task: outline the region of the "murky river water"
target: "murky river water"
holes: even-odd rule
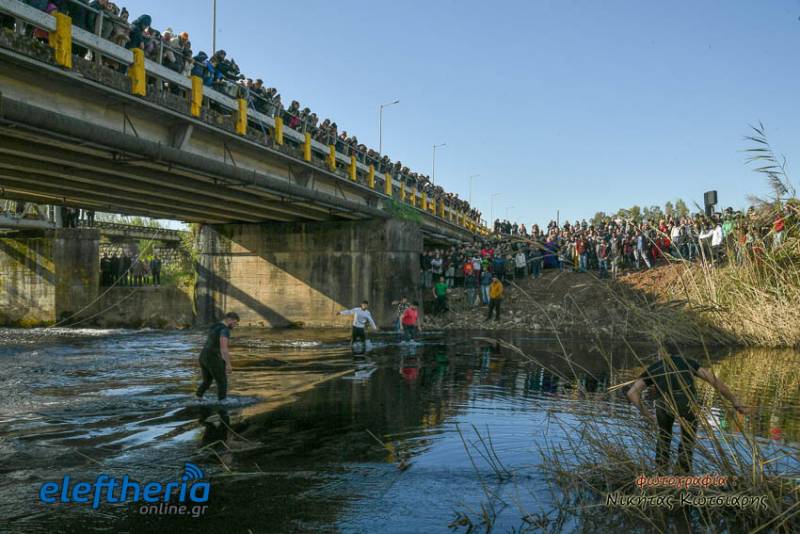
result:
[[[599,353],[585,342],[530,338],[519,334],[503,336],[537,359],[533,362],[512,351],[495,348],[474,334],[427,333],[415,347],[399,343],[390,334],[374,337],[374,351],[355,359],[342,331],[234,331],[232,398],[226,405],[192,399],[198,380],[196,360],[203,332],[60,330],[0,330],[0,532],[150,532],[168,528],[176,532],[450,532],[448,526],[459,516],[479,517],[489,491],[504,501],[494,525],[499,532],[522,526],[522,516],[547,511],[554,497],[539,467],[541,445],[561,441],[568,426],[584,416],[610,420],[633,411],[621,391],[608,393],[606,387],[632,378],[642,365],[629,350],[605,348]],[[768,453],[783,454],[788,469],[795,469],[800,436],[800,353],[789,351],[742,350],[695,357],[711,366],[756,411],[743,422],[747,433],[756,436]],[[131,505],[102,503],[95,511],[90,505],[39,503],[41,483],[68,475],[74,480],[92,481],[101,473],[143,481],[180,480],[186,462],[195,463],[211,481],[211,497],[203,516],[145,515]],[[729,406],[705,389],[705,411],[720,431],[736,436]],[[497,461],[514,476],[500,483],[496,475]],[[577,376],[577,382],[564,380],[563,376]]]

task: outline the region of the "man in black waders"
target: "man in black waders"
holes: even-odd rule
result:
[[[748,412],[747,408],[741,405],[736,397],[722,380],[714,375],[711,370],[700,366],[697,361],[680,355],[680,348],[672,342],[666,342],[659,350],[659,361],[652,364],[642,373],[627,392],[627,397],[639,410],[644,417],[658,425],[658,439],[656,447],[656,463],[659,470],[664,473],[669,466],[670,446],[674,421],[677,417],[681,430],[681,440],[678,452],[678,469],[684,472],[691,472],[693,451],[696,433],[699,408],[694,380],[696,376],[709,383],[725,398],[730,401],[738,412],[744,414]],[[655,402],[655,416],[644,407],[641,398],[642,389],[655,384],[658,396]]]
[[[199,358],[202,377],[202,381],[196,393],[197,397],[201,399],[214,380],[217,384],[217,392],[218,400],[223,401],[227,395],[227,375],[232,372],[228,345],[230,337],[230,330],[236,327],[239,322],[239,315],[233,312],[229,312],[224,317],[222,321],[212,326],[209,331],[207,340]]]

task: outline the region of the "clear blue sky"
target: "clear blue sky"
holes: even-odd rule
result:
[[[431,174],[432,144],[447,143],[437,154],[436,182],[467,199],[469,175],[477,174],[472,199],[489,219],[491,193],[497,193],[494,213],[520,221],[546,223],[560,209],[562,221],[629,206],[659,204],[678,197],[701,203],[704,190],[718,189],[721,206],[745,207],[747,194],[767,194],[766,182],[744,165],[748,125],[762,120],[776,149],[800,166],[800,75],[796,69],[800,45],[800,0],[719,0],[655,2],[637,0],[419,1],[320,1],[218,0],[217,44],[238,62],[244,74],[278,88],[286,104],[294,98],[374,148],[378,146],[378,105],[399,98],[401,103],[384,111],[384,151],[415,170]],[[123,0],[134,18],[143,12],[152,15],[155,28],[189,32],[194,51],[211,51],[211,0]]]

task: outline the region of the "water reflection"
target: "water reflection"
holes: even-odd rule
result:
[[[384,531],[445,531],[457,508],[479,508],[486,496],[481,480],[495,493],[525,505],[529,512],[545,511],[550,499],[536,466],[540,443],[562,439],[560,422],[595,416],[613,423],[615,415],[633,411],[621,391],[608,392],[608,387],[636,376],[644,362],[627,348],[613,347],[590,351],[581,339],[561,344],[554,340],[507,336],[533,360],[468,336],[426,334],[418,344],[404,344],[389,336],[375,337],[372,352],[354,356],[345,335],[340,331],[266,332],[237,330],[233,348],[232,406],[224,408],[192,402],[190,394],[197,382],[196,359],[202,333],[112,332],[106,335],[48,334],[37,342],[30,331],[4,335],[0,347],[0,393],[6,401],[0,409],[0,518],[8,519],[18,532],[48,531],[56,524],[145,531],[166,525],[194,530],[283,531],[330,529],[359,532],[379,524]],[[164,477],[188,458],[212,474],[213,504],[203,521],[188,524],[177,518],[147,519],[117,507],[88,515],[75,507],[58,511],[35,504],[35,484],[57,472],[89,477],[99,472],[130,472],[144,477]],[[800,354],[790,351],[746,350],[694,356],[713,368],[755,411],[755,415],[734,423],[732,411],[708,388],[701,389],[704,412],[717,430],[734,435],[742,429],[776,449],[796,445],[800,436]],[[476,453],[474,465],[466,453],[480,437],[489,434],[497,455],[515,474],[513,485],[497,480],[491,466]],[[520,516],[512,507],[500,522],[500,530],[517,527]]]

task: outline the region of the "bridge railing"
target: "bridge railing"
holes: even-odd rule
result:
[[[101,230],[118,232],[124,234],[129,233],[144,234],[151,238],[158,240],[180,241],[186,232],[180,230],[168,228],[144,226],[95,220],[91,223],[87,221],[82,220],[77,223],[79,227],[93,228]]]
[[[357,186],[370,189],[374,194],[402,202],[410,207],[482,235],[489,234],[488,228],[472,220],[466,212],[447,206],[443,199],[430,198],[425,192],[409,186],[407,177],[399,176],[392,172],[381,173],[378,162],[359,161],[355,154],[346,155],[336,150],[335,143],[326,144],[312,138],[309,132],[297,131],[284,125],[281,116],[273,117],[258,111],[246,97],[233,98],[204,85],[198,76],[187,77],[145,57],[141,49],[129,50],[106,39],[101,36],[104,13],[96,11],[95,34],[73,25],[70,17],[60,13],[50,15],[18,0],[0,0],[0,13],[16,19],[18,28],[27,24],[49,33],[48,44],[53,50],[53,61],[64,69],[72,69],[72,44],[89,49],[98,65],[115,62],[130,80],[128,89],[132,95],[147,97],[149,92],[159,93],[166,87],[180,98],[184,98],[189,115],[201,119],[203,111],[219,110],[235,119],[233,129],[236,134],[253,139],[263,135],[263,143],[308,163],[317,165]]]

